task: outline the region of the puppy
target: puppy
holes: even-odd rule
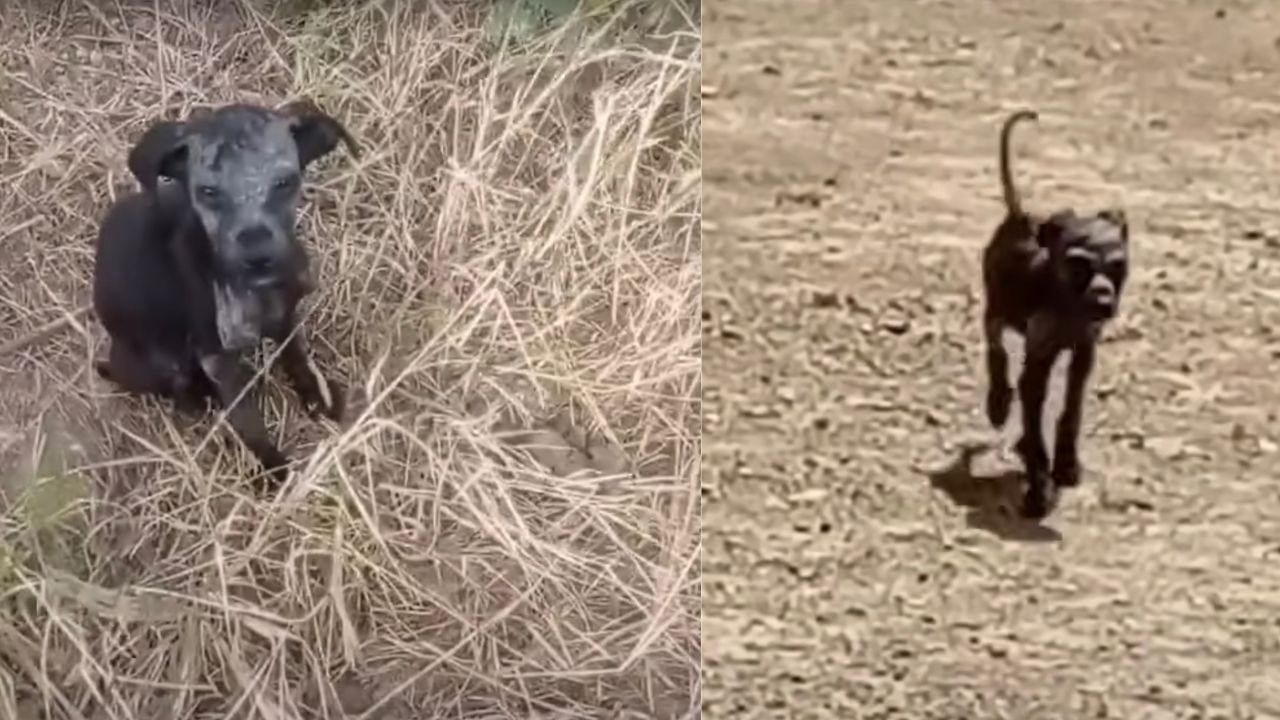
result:
[[[310,164],[344,142],[354,156],[359,149],[341,124],[306,100],[275,110],[249,105],[230,105],[184,121],[160,121],[149,127],[129,154],[128,165],[143,191],[122,197],[106,213],[97,239],[93,298],[95,311],[111,339],[108,357],[97,363],[98,374],[131,392],[166,397],[191,410],[211,400],[227,410],[228,423],[276,481],[286,478],[288,459],[271,440],[258,406],[253,372],[244,357],[266,337],[281,344],[280,361],[306,407],[336,420],[343,415],[343,388],[316,369],[296,319],[296,306],[313,288],[307,253],[294,232],[303,174]]]
[[[1015,447],[1024,464],[1028,484],[1021,509],[1023,516],[1041,520],[1056,507],[1060,488],[1078,485],[1081,473],[1078,444],[1085,388],[1093,367],[1099,331],[1116,315],[1129,267],[1129,227],[1123,210],[1110,208],[1092,215],[1079,215],[1069,208],[1044,216],[1024,211],[1012,179],[1009,144],[1013,128],[1021,121],[1038,119],[1034,111],[1020,110],[1006,119],[1000,134],[999,169],[1006,213],[983,252],[983,273],[985,296],[984,325],[989,388],[986,400],[986,415],[994,428],[1004,427],[1014,395],[1008,381],[1008,357],[1002,343],[1002,330],[1009,328],[1026,338],[1026,360],[1017,386],[1022,406],[1022,435]],[[1071,350],[1064,407],[1057,426],[1052,467],[1044,444],[1042,413],[1051,367],[1063,350]]]

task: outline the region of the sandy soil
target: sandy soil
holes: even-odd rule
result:
[[[704,458],[705,590],[705,713],[708,717],[977,718],[1256,718],[1280,716],[1280,567],[1280,485],[1276,481],[1277,322],[1280,318],[1280,95],[1280,7],[1264,2],[1073,2],[1001,3],[754,0],[711,7],[707,30],[705,178],[708,250],[704,320],[707,433]],[[1020,129],[1016,172],[1032,207],[1125,205],[1133,222],[1135,266],[1121,317],[1107,334],[1088,400],[1082,450],[1086,478],[1043,526],[1028,526],[1009,515],[1021,481],[1008,450],[1018,428],[996,435],[982,420],[978,255],[1000,214],[994,152],[998,125],[1006,112],[1026,104],[1041,111],[1041,123]]]

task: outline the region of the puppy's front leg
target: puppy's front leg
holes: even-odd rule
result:
[[[1057,503],[1057,487],[1049,479],[1049,457],[1045,447],[1042,424],[1043,406],[1047,391],[1049,375],[1060,347],[1053,341],[1053,329],[1042,322],[1033,322],[1027,336],[1025,365],[1019,380],[1018,390],[1022,406],[1022,435],[1015,447],[1023,461],[1028,485],[1021,512],[1026,518],[1039,519],[1046,517]]]
[[[295,390],[310,413],[320,412],[336,422],[341,421],[345,408],[345,390],[339,383],[324,376],[310,357],[301,328],[296,328],[284,342],[281,352],[281,363]]]
[[[1008,379],[1008,356],[1002,341],[1004,322],[989,308],[984,316],[984,324],[987,366],[988,370],[988,389],[986,401],[986,413],[992,428],[1001,429],[1007,420],[1012,404],[1013,392]]]
[[[271,440],[258,404],[255,379],[252,369],[245,365],[237,355],[230,353],[202,356],[200,364],[215,386],[218,399],[227,412],[228,423],[276,483],[282,483],[288,476],[288,459]]]
[[[1060,487],[1070,487],[1079,484],[1081,469],[1078,456],[1078,444],[1085,388],[1095,361],[1095,343],[1091,340],[1086,340],[1073,347],[1071,361],[1068,368],[1063,410],[1057,426],[1052,473],[1053,482]]]

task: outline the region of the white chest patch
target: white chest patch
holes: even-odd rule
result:
[[[225,350],[232,351],[246,350],[256,345],[263,336],[263,305],[258,296],[253,293],[236,293],[230,288],[215,282],[213,286],[216,310],[217,329],[222,346]]]

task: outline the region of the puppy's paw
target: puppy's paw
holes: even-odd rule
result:
[[[1075,452],[1059,450],[1055,458],[1052,470],[1052,479],[1055,485],[1065,488],[1078,486],[1080,482],[1082,473],[1082,467]]]
[[[273,488],[277,488],[283,485],[288,481],[290,473],[287,462],[271,469],[269,473],[269,477],[272,484]]]
[[[994,429],[1000,429],[1005,425],[1010,413],[1013,397],[1013,389],[1009,386],[996,384],[989,388],[986,400],[986,412],[988,420]]]
[[[321,374],[313,366],[308,368],[309,375],[295,378],[295,388],[308,416],[315,419],[321,416],[327,417],[339,423],[345,413],[346,401],[346,389],[342,384]]]
[[[339,381],[328,378],[327,380],[331,393],[332,402],[326,412],[327,417],[336,422],[342,422],[346,414],[347,404],[347,388]]]
[[[1059,497],[1057,487],[1045,477],[1029,478],[1028,488],[1024,496],[1021,511],[1022,516],[1029,520],[1039,521],[1049,516],[1057,506]]]
[[[341,422],[346,411],[346,387],[338,381],[318,375],[318,386],[313,397],[308,399],[309,411],[313,417],[324,416],[336,422]]]
[[[96,359],[94,362],[94,367],[96,372],[99,376],[102,379],[109,382],[114,382],[114,378],[109,360],[103,359]]]
[[[208,410],[208,403],[206,399],[194,393],[188,392],[176,393],[173,398],[174,408],[179,412],[190,415],[198,415],[203,413]]]
[[[278,449],[273,448],[264,450],[257,455],[265,475],[259,480],[264,490],[276,490],[288,480],[290,459]]]

